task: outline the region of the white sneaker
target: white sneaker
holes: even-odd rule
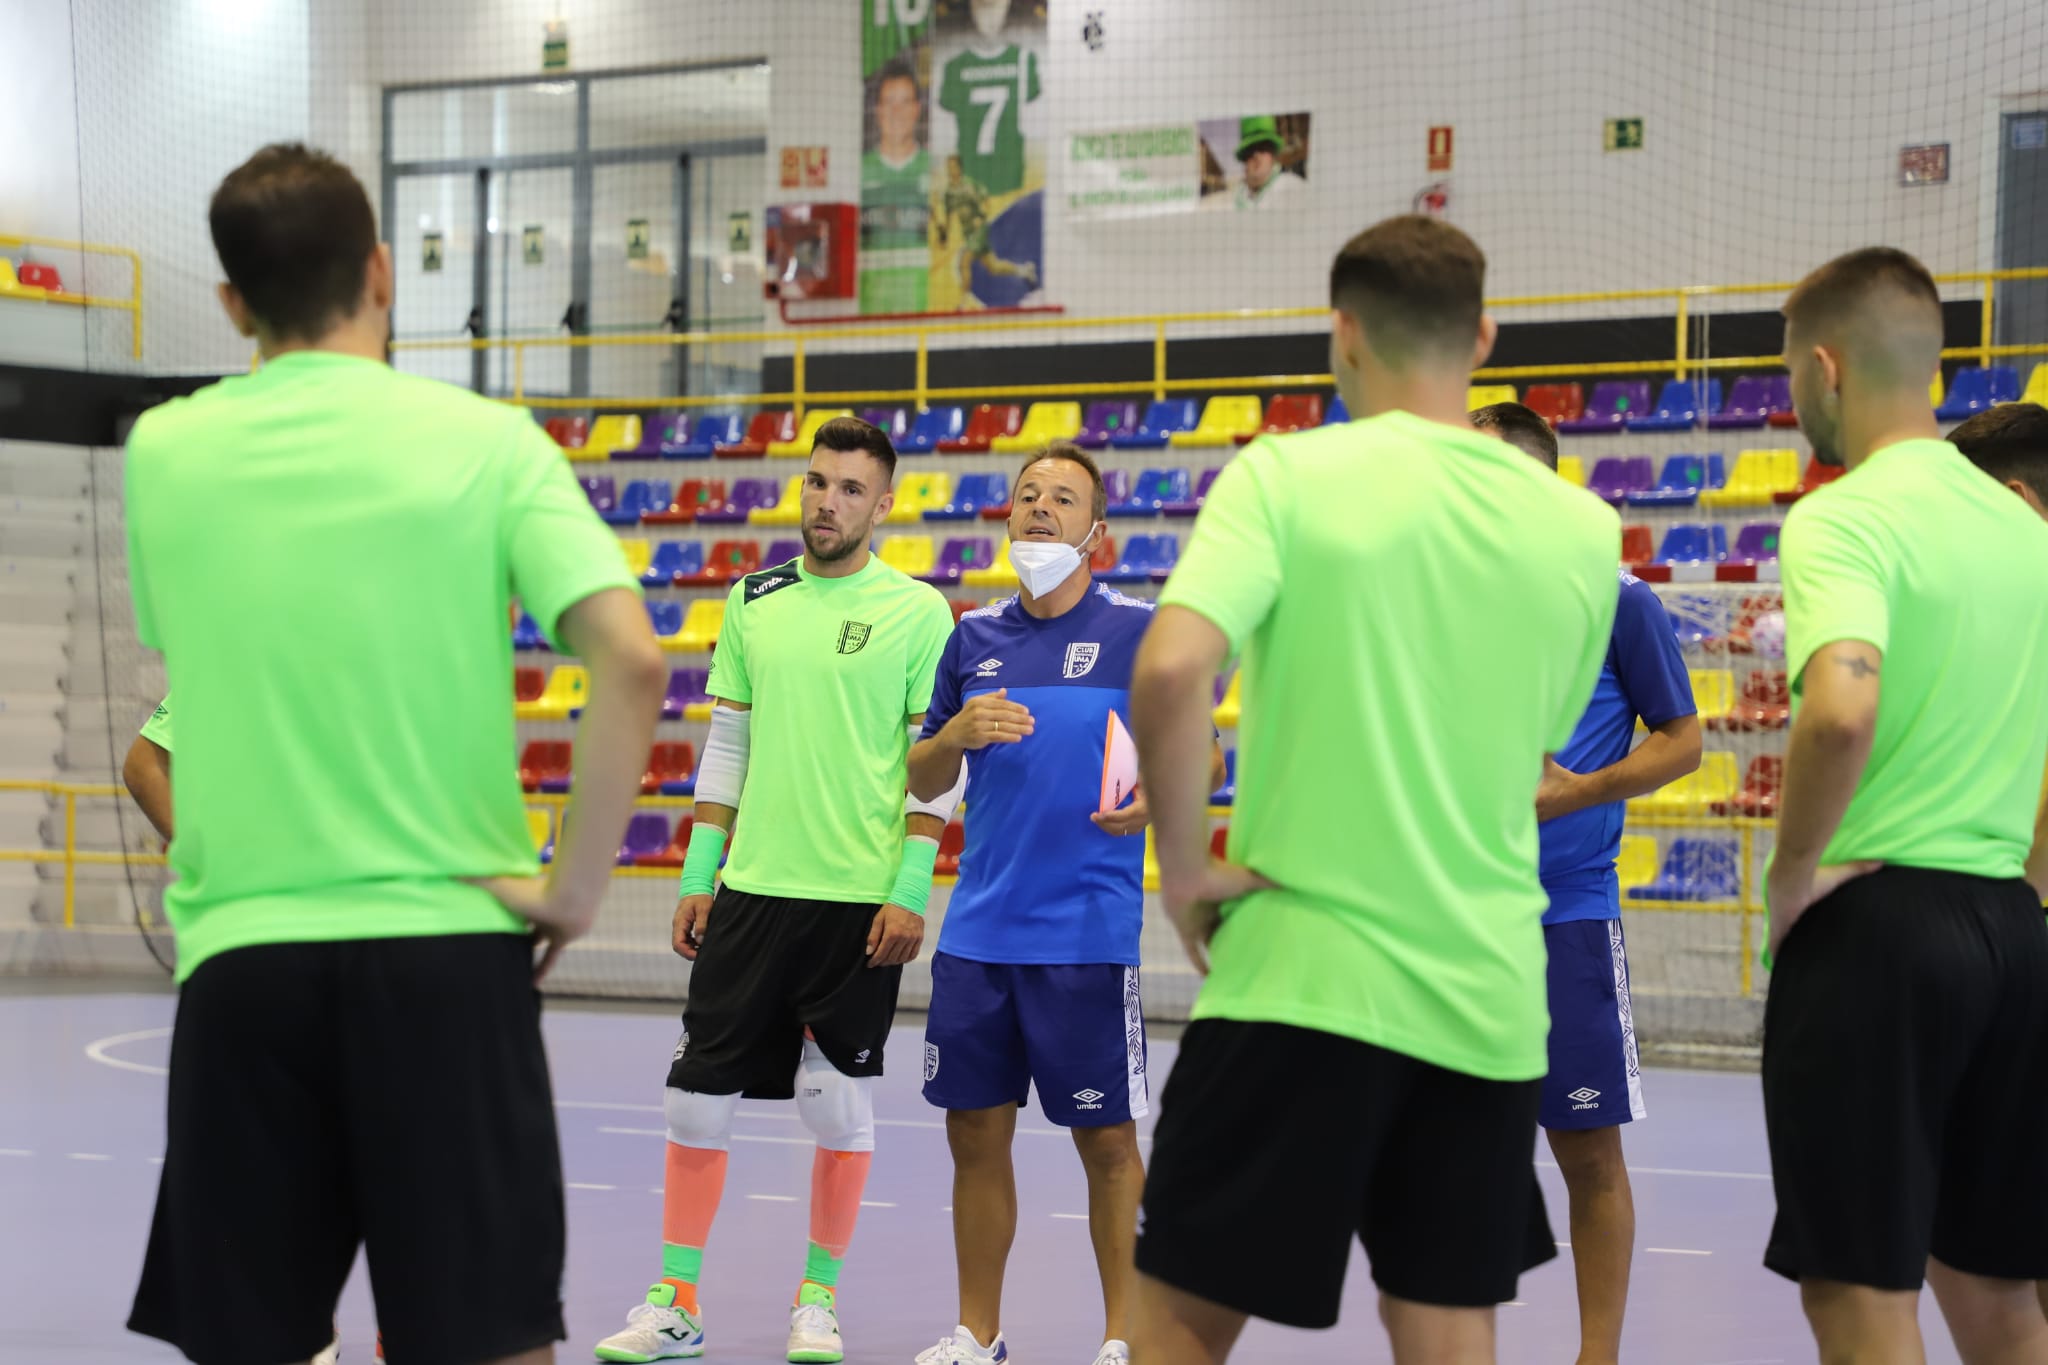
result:
[[[1130,1365],[1130,1356],[1128,1344],[1121,1340],[1113,1339],[1104,1343],[1091,1365]]]
[[[340,1344],[338,1333],[334,1340],[323,1350],[312,1357],[310,1365],[336,1365],[340,1358]]]
[[[983,1347],[965,1325],[957,1326],[954,1332],[917,1356],[912,1365],[990,1365],[994,1362],[1004,1362],[1010,1359],[1004,1339],[999,1331],[992,1346]]]
[[[845,1351],[836,1316],[835,1301],[832,1292],[822,1287],[806,1283],[800,1290],[798,1301],[792,1310],[787,1359],[793,1365],[833,1365],[844,1360]]]
[[[650,1287],[646,1300],[629,1310],[626,1329],[599,1342],[594,1351],[597,1361],[643,1363],[666,1359],[693,1358],[704,1355],[705,1337],[701,1313],[693,1314],[676,1306],[674,1286],[664,1282]]]

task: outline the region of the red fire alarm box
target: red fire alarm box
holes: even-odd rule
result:
[[[764,283],[765,296],[786,301],[806,299],[848,299],[856,297],[856,255],[859,207],[845,203],[775,205],[767,208],[765,242],[768,271]]]

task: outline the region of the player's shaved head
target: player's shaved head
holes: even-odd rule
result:
[[[1349,240],[1338,254],[1330,271],[1330,301],[1332,308],[1357,320],[1372,350],[1389,366],[1404,367],[1417,360],[1452,359],[1468,364],[1481,327],[1486,259],[1477,244],[1461,230],[1438,219],[1413,214],[1386,219]]]
[[[1811,273],[1796,287],[1783,306],[1789,346],[1825,346],[1838,352],[1848,367],[1875,383],[1926,386],[1939,363],[1943,329],[1940,296],[1930,272],[1912,255],[1894,248],[1868,247],[1839,256]]]

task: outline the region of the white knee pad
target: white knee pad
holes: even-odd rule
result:
[[[833,1066],[814,1041],[806,1040],[802,1059],[796,1079],[796,1100],[801,1118],[823,1148],[834,1151],[872,1151],[874,1147],[874,1114],[871,1077],[847,1077]]]
[[[669,1087],[664,1095],[664,1109],[670,1142],[697,1149],[728,1151],[739,1096],[703,1094]]]

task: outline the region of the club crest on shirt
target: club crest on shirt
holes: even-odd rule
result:
[[[1079,642],[1068,645],[1064,661],[1063,676],[1068,679],[1078,678],[1090,673],[1100,656],[1100,644],[1096,642]]]
[[[873,628],[871,624],[849,620],[842,621],[837,643],[837,652],[845,656],[859,652],[868,644]]]

